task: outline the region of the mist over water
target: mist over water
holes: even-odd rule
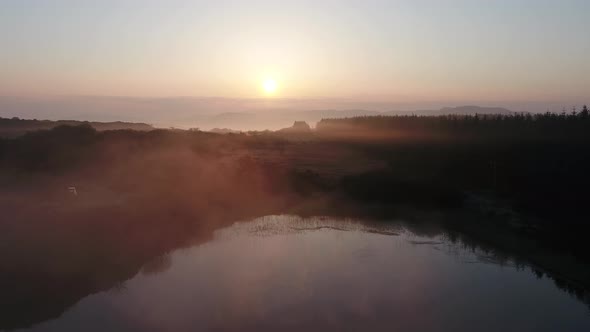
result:
[[[327,331],[358,330],[387,331],[394,329],[409,331],[581,331],[590,328],[590,312],[586,306],[555,287],[549,279],[539,279],[529,268],[520,266],[511,260],[500,260],[481,250],[471,250],[442,233],[437,235],[417,235],[402,222],[372,223],[356,219],[308,218],[280,215],[240,222],[216,232],[212,240],[203,244],[171,252],[145,265],[142,271],[116,288],[86,297],[58,318],[21,331],[61,331],[66,330],[111,331],[249,331],[306,330]]]

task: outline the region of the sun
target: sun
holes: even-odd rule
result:
[[[265,93],[269,95],[270,95],[274,94],[277,90],[278,88],[278,84],[276,80],[272,78],[267,78],[269,79],[264,80],[262,84],[262,87]]]

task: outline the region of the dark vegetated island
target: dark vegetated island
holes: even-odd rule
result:
[[[320,120],[315,130],[299,122],[292,129],[274,132],[211,133],[194,130],[115,130],[99,131],[87,124],[29,132],[17,137],[0,139],[0,206],[5,213],[0,229],[5,236],[0,257],[0,272],[9,282],[0,288],[0,329],[20,327],[57,316],[85,295],[113,287],[135,275],[146,263],[174,249],[206,240],[214,229],[239,219],[278,213],[309,215],[362,216],[380,219],[411,216],[419,213],[435,216],[436,224],[459,234],[467,244],[481,246],[514,257],[554,279],[561,286],[589,304],[590,277],[588,247],[585,236],[590,228],[587,204],[590,181],[590,117],[586,108],[573,114],[531,114],[364,117]],[[51,291],[60,285],[70,285],[56,299]],[[538,255],[539,250],[552,255]]]

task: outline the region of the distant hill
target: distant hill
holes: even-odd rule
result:
[[[14,137],[19,136],[27,132],[38,130],[47,130],[62,125],[68,125],[75,126],[83,124],[87,124],[99,131],[114,130],[120,130],[127,129],[141,131],[147,131],[155,129],[153,126],[144,123],[116,122],[91,122],[71,120],[62,120],[56,121],[46,120],[11,118],[0,118],[0,137]]]

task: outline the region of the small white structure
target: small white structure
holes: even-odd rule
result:
[[[78,195],[76,187],[72,186],[71,186],[67,188],[69,192],[73,194],[75,196],[77,196]]]

